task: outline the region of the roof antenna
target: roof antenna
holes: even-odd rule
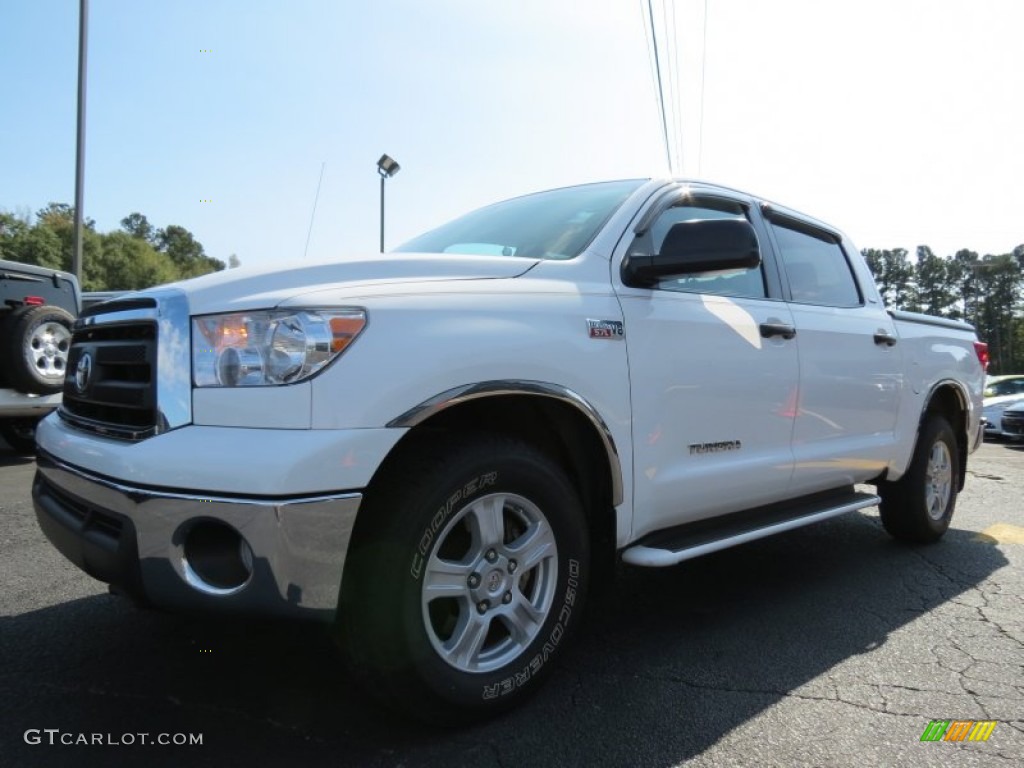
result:
[[[307,253],[314,221],[316,208],[322,181],[326,161],[322,162],[320,175],[316,191],[307,238],[304,251],[303,257],[305,260]]]

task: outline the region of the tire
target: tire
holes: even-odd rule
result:
[[[8,333],[4,358],[11,384],[20,391],[37,394],[53,394],[62,391],[71,341],[71,329],[74,319],[67,311],[55,306],[38,306],[20,308],[7,322]]]
[[[882,500],[880,507],[882,524],[890,535],[899,540],[912,543],[930,543],[940,539],[949,527],[955,507],[958,489],[959,448],[954,433],[947,420],[938,414],[928,414],[923,423],[909,469],[899,481],[883,483],[878,487]]]
[[[346,568],[339,614],[339,635],[352,667],[369,692],[388,705],[429,723],[453,725],[486,718],[513,707],[537,690],[580,622],[589,578],[589,549],[585,516],[575,489],[557,463],[526,443],[497,436],[470,436],[446,445],[431,444],[395,463],[373,483],[364,500]]]
[[[17,454],[27,456],[36,454],[35,429],[39,418],[13,418],[0,421],[0,435]]]

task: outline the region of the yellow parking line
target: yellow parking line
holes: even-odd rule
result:
[[[1008,544],[1024,544],[1024,527],[1017,526],[1004,523],[997,523],[985,529],[975,536],[975,540],[985,541],[989,543]]]

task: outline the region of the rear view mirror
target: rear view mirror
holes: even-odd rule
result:
[[[760,264],[759,246],[753,226],[744,218],[694,220],[676,223],[670,228],[661,245],[660,253],[651,255],[629,253],[622,264],[622,279],[625,284],[634,287],[651,287],[660,280],[692,274],[755,268]]]

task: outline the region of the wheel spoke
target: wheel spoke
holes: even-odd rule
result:
[[[928,516],[935,520],[939,520],[944,514],[949,501],[952,482],[952,470],[949,452],[945,444],[941,442],[936,442],[930,451],[926,476],[925,498]]]
[[[425,603],[441,598],[449,598],[468,597],[467,580],[472,570],[470,566],[436,558],[432,558],[428,565],[423,580],[423,599]]]
[[[498,494],[481,499],[474,503],[469,511],[472,519],[471,525],[479,551],[502,544],[504,539],[504,513],[505,497]]]
[[[445,650],[451,662],[465,668],[470,666],[482,647],[490,626],[490,617],[480,616],[467,607],[462,615],[466,617],[456,629],[449,641],[445,645]]]
[[[543,560],[556,554],[556,544],[553,532],[548,524],[544,521],[538,521],[531,525],[523,535],[507,547],[510,556],[519,561],[521,571],[525,572],[534,567]]]
[[[512,610],[502,616],[503,622],[508,629],[514,641],[520,645],[525,645],[529,643],[540,629],[545,617],[545,613],[539,610],[520,594],[514,604]]]
[[[549,615],[557,589],[558,551],[555,534],[543,512],[534,502],[515,493],[500,492],[473,499],[458,511],[436,538],[432,551],[425,564],[420,594],[424,627],[435,651],[446,663],[463,672],[488,672],[509,665],[536,639]]]

